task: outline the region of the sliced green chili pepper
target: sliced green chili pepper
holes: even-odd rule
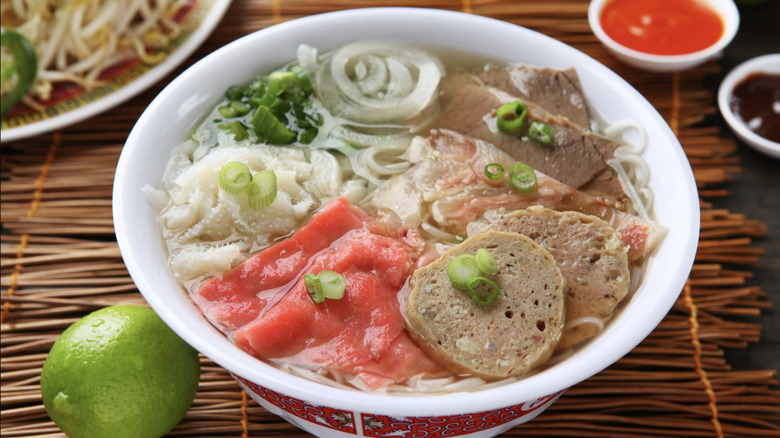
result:
[[[516,101],[503,104],[497,111],[497,126],[500,131],[514,133],[520,130],[527,114],[528,110],[527,105],[522,102]]]
[[[552,140],[553,133],[552,128],[548,125],[544,123],[540,122],[532,122],[529,127],[528,134],[530,138],[542,144],[549,144]]]
[[[3,94],[2,102],[0,104],[0,116],[4,114],[25,96],[34,82],[37,75],[38,65],[37,55],[33,46],[24,36],[13,30],[2,28],[0,32],[0,46],[9,50],[13,58],[10,62],[2,64],[2,80],[0,84]],[[11,87],[11,81],[15,81]]]
[[[519,192],[527,192],[533,190],[537,185],[537,178],[534,169],[530,166],[522,162],[518,162],[511,167],[509,172],[510,186],[515,190]]]

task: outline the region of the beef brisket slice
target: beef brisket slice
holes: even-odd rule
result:
[[[515,160],[525,162],[540,171],[572,187],[582,188],[597,179],[612,175],[605,161],[612,156],[619,144],[575,126],[565,117],[549,113],[534,103],[528,101],[528,121],[541,121],[551,126],[554,133],[553,145],[542,145],[522,135],[518,136],[499,132],[495,127],[495,110],[503,103],[514,100],[525,100],[496,89],[485,86],[478,77],[470,73],[460,72],[448,75],[441,83],[439,104],[442,111],[432,127],[451,130],[489,142],[503,150]]]
[[[567,118],[572,124],[585,130],[589,129],[589,119],[584,97],[576,71],[572,68],[564,69],[557,69],[546,67],[524,66],[516,66],[508,68],[491,67],[475,72],[475,76],[486,86],[501,90],[524,101],[531,102],[549,113],[554,114]]]

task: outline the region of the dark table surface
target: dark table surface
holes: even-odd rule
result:
[[[739,146],[738,152],[742,169],[726,187],[732,194],[729,198],[713,199],[716,208],[726,208],[732,212],[745,214],[748,219],[760,220],[768,226],[768,234],[755,240],[755,246],[762,248],[767,252],[752,269],[753,277],[747,280],[749,284],[761,286],[773,304],[773,308],[764,310],[759,318],[750,318],[745,321],[756,323],[760,322],[763,326],[761,341],[745,350],[726,349],[728,361],[738,370],[765,369],[780,370],[780,160],[762,154],[736,139],[721,117],[717,114],[715,122],[724,126],[723,135],[736,140]],[[738,1],[741,18],[739,31],[733,42],[728,46],[719,62],[722,68],[720,74],[712,78],[713,97],[717,95],[717,88],[725,75],[740,63],[754,57],[770,53],[780,53],[780,0],[766,0],[758,4],[750,5]]]

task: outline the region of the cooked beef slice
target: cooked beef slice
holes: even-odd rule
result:
[[[584,97],[576,71],[572,68],[560,69],[520,65],[508,68],[501,68],[494,66],[474,72],[475,76],[486,86],[501,90],[524,101],[531,102],[549,113],[559,115],[568,119],[572,124],[585,130],[589,130],[589,119]]]
[[[553,145],[542,145],[523,135],[513,135],[498,131],[495,126],[495,110],[506,102],[520,99],[499,90],[485,86],[474,74],[463,72],[449,74],[442,82],[439,101],[441,113],[432,127],[453,130],[491,143],[503,150],[514,159],[528,164],[540,171],[570,186],[580,188],[592,181],[605,170],[609,170],[606,161],[620,144],[574,126],[564,117],[551,114],[532,103],[527,102],[528,108],[527,125],[531,121],[539,121],[549,124],[553,130]]]

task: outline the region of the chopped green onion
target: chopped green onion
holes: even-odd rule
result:
[[[346,280],[342,275],[330,270],[324,270],[316,274],[309,273],[304,275],[304,282],[308,292],[313,302],[318,304],[323,302],[327,299],[341,299],[344,295],[346,288]]]
[[[515,190],[519,192],[527,192],[533,190],[537,185],[537,178],[534,169],[530,166],[521,162],[517,162],[511,167],[509,172],[510,186]]]
[[[513,133],[519,131],[523,123],[528,111],[527,105],[522,102],[516,101],[503,104],[497,111],[497,126],[500,131]]]
[[[467,286],[469,281],[480,274],[480,271],[476,257],[470,254],[459,254],[450,261],[447,268],[447,274],[454,287],[461,290],[467,290]]]
[[[504,167],[498,163],[491,163],[486,165],[484,169],[484,173],[487,178],[491,180],[496,180],[503,176],[504,171]]]
[[[252,95],[249,100],[249,104],[253,107],[264,107],[269,108],[273,106],[277,102],[278,98],[273,94],[265,90],[261,91]]]
[[[544,123],[540,122],[532,122],[529,127],[528,134],[530,138],[542,144],[549,144],[552,140],[553,133],[552,128],[548,125]]]
[[[246,90],[242,87],[234,85],[229,87],[226,91],[225,96],[229,101],[240,100],[245,94]]]
[[[250,168],[246,164],[238,162],[227,162],[221,169],[218,175],[218,182],[221,189],[230,194],[236,195],[247,191],[252,181],[252,176]]]
[[[248,192],[248,202],[250,207],[257,210],[263,209],[271,205],[276,198],[277,194],[277,179],[273,170],[265,170],[255,174],[252,179]]]
[[[467,287],[470,297],[474,303],[480,306],[485,307],[492,303],[493,300],[497,297],[500,292],[500,287],[494,280],[481,276],[474,276],[468,280]],[[476,289],[482,282],[486,283],[490,286],[492,290],[488,296],[483,300],[478,295]]]
[[[483,272],[488,275],[495,275],[497,271],[497,266],[496,262],[494,258],[490,252],[483,248],[479,248],[476,254],[476,258],[478,263],[479,269]]]
[[[303,69],[300,65],[295,64],[290,67],[290,71],[294,73],[299,77],[302,90],[304,93],[309,94],[313,91],[313,87],[310,79],[307,73]]]
[[[235,100],[237,101],[231,101],[230,104],[230,108],[231,108],[236,111],[237,115],[241,116],[247,114],[251,109],[250,105],[246,103],[239,101]]]
[[[292,131],[284,124],[266,107],[261,106],[256,109],[251,121],[257,136],[272,144],[288,144],[295,140],[297,134]]]
[[[313,127],[308,129],[307,129],[300,134],[299,138],[299,142],[303,144],[309,144],[315,139],[318,134],[319,130],[318,128]]]
[[[245,126],[237,120],[233,121],[228,123],[222,123],[217,126],[218,128],[227,132],[234,135],[234,139],[237,141],[241,141],[248,138],[248,133]]]
[[[312,274],[304,274],[304,282],[308,292],[312,300],[316,305],[325,301],[325,297],[322,285],[319,276]]]
[[[226,118],[230,118],[237,117],[238,113],[235,109],[228,105],[218,107],[218,111],[221,116]]]
[[[344,295],[346,287],[346,279],[341,274],[328,270],[323,270],[318,274],[322,287],[325,298],[332,299],[341,299]]]
[[[279,95],[283,93],[290,95],[296,95],[300,94],[302,88],[300,79],[294,72],[288,71],[277,71],[269,74],[268,90],[274,94]]]

